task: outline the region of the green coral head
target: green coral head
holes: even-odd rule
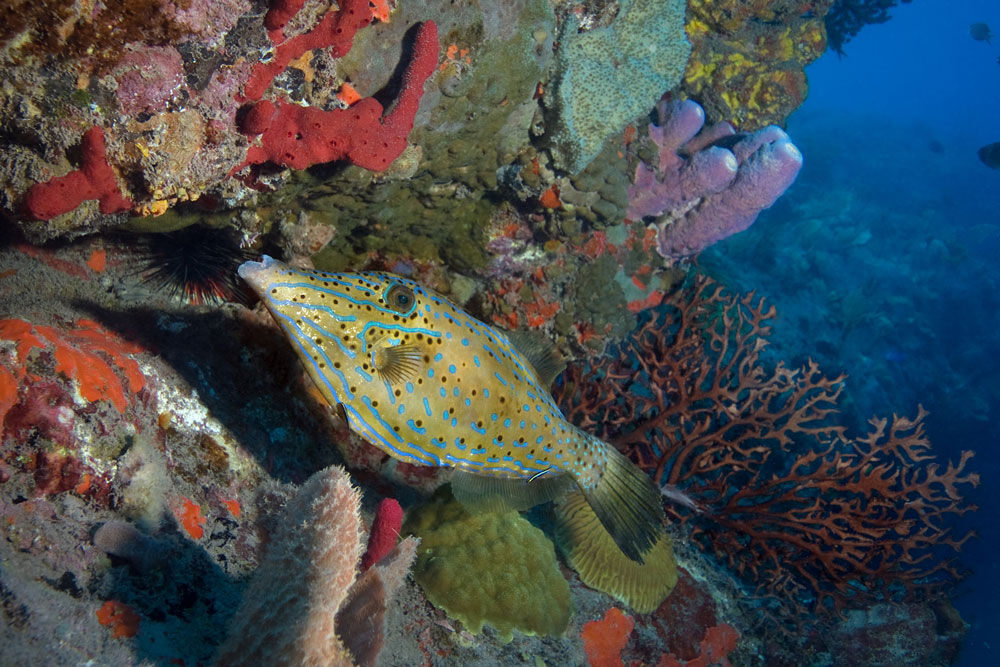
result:
[[[570,614],[569,586],[559,569],[553,544],[542,532],[516,511],[470,513],[452,495],[446,487],[425,504],[412,511],[403,527],[403,533],[418,535],[421,539],[413,574],[429,600],[474,633],[480,633],[485,624],[493,625],[504,641],[511,641],[514,629],[529,635],[560,635],[567,627]]]

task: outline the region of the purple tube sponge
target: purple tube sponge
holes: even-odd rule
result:
[[[658,148],[657,165],[640,163],[629,191],[628,217],[635,220],[645,217],[656,217],[658,226],[657,249],[664,258],[674,261],[694,255],[727,236],[744,230],[790,186],[801,168],[802,156],[783,130],[773,125],[752,134],[738,135],[728,123],[719,123],[705,128],[703,109],[690,99],[680,102],[663,99],[658,106],[659,125],[649,125],[649,138]]]

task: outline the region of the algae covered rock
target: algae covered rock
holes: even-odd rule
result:
[[[737,0],[690,0],[688,10],[687,33],[692,43],[692,51],[681,88],[683,95],[697,100],[703,106],[708,124],[725,120],[741,131],[751,132],[771,124],[784,125],[789,114],[799,107],[806,98],[808,86],[804,68],[827,50],[823,18],[830,5],[831,0],[815,0],[808,11],[804,11],[802,3],[790,0],[762,3],[748,3]]]
[[[419,536],[421,540],[413,572],[416,580],[432,603],[463,623],[469,631],[479,634],[486,623],[495,627],[505,641],[512,640],[514,629],[529,635],[558,635],[566,629],[570,613],[569,587],[558,568],[553,544],[542,532],[516,511],[470,513],[447,492],[439,492],[426,504],[410,512],[402,531]]]
[[[362,95],[371,95],[391,85],[394,69],[405,53],[410,25],[431,19],[437,24],[442,55],[438,70],[427,85],[409,142],[417,148],[412,169],[399,178],[391,170],[378,175],[356,167],[293,173],[288,194],[317,220],[338,229],[338,246],[313,259],[318,267],[337,271],[360,265],[374,253],[391,254],[404,247],[411,259],[444,263],[460,271],[470,272],[487,264],[485,233],[496,200],[498,168],[511,163],[530,146],[532,121],[539,107],[534,93],[551,61],[556,18],[546,0],[523,0],[501,3],[399,3],[390,22],[375,24],[358,33],[351,52],[335,63],[339,79],[349,80]]]

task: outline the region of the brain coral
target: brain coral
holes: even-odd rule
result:
[[[546,93],[546,104],[553,109],[552,150],[557,166],[571,173],[578,173],[598,154],[607,138],[622,131],[630,121],[649,110],[661,96],[679,83],[690,53],[690,45],[685,36],[684,23],[686,2],[678,0],[621,0],[619,13],[609,25],[581,32],[580,21],[571,15],[563,25],[559,38],[558,57],[552,91]]]
[[[413,574],[430,601],[464,624],[470,632],[479,633],[486,622],[496,628],[504,641],[511,641],[515,629],[530,635],[558,635],[567,627],[570,611],[569,586],[559,571],[552,542],[539,530],[515,511],[470,513],[447,492],[438,494],[409,515],[402,531],[421,537]]]

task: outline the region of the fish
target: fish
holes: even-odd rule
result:
[[[989,26],[985,23],[979,22],[970,25],[970,36],[976,41],[984,41],[988,44],[991,44],[991,39],[992,35]]]
[[[611,445],[570,423],[555,403],[539,368],[546,365],[523,354],[508,333],[482,322],[446,298],[406,277],[384,272],[342,273],[295,269],[264,254],[262,261],[244,262],[237,271],[260,298],[298,354],[312,380],[332,407],[341,406],[350,428],[378,448],[398,460],[421,465],[455,468],[451,484],[458,499],[501,498],[522,510],[578,486],[602,525],[625,556],[638,563],[663,535],[664,512],[660,493],[649,476]]]
[[[987,166],[994,169],[1000,169],[1000,142],[995,142],[979,148],[977,154],[981,161]]]

